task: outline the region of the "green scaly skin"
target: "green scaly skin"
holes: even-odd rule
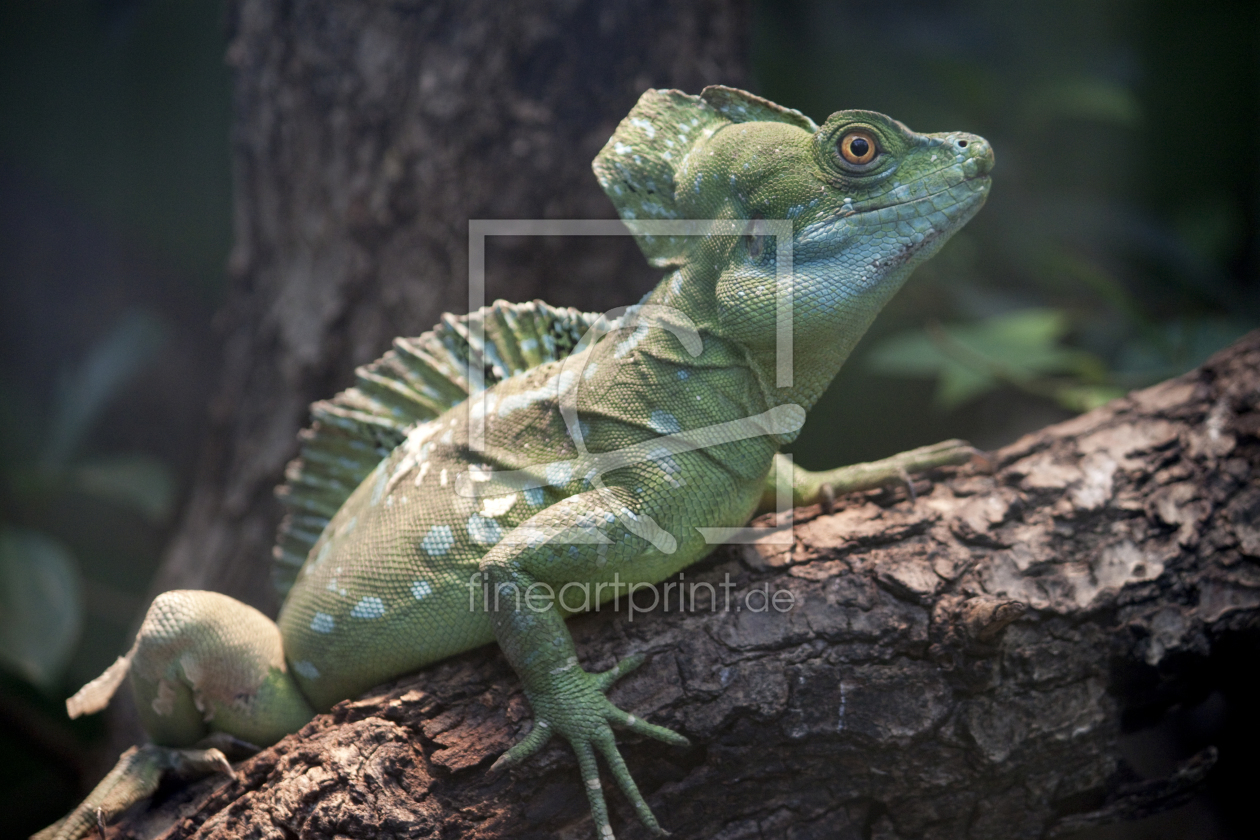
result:
[[[128,668],[151,735],[173,753],[216,731],[265,745],[340,700],[459,652],[496,640],[520,677],[536,718],[532,731],[495,765],[521,762],[558,732],[576,751],[598,836],[612,837],[595,758],[600,755],[647,827],[661,831],[617,751],[612,726],[626,728],[675,745],[686,739],[620,711],[604,697],[609,684],[642,661],[634,655],[603,675],[584,672],[563,619],[569,611],[527,593],[567,590],[567,604],[575,610],[615,598],[630,583],[663,581],[713,549],[696,527],[741,526],[773,491],[771,464],[880,310],[918,263],[930,256],[982,206],[988,191],[993,154],[986,140],[964,133],[921,135],[878,113],[839,111],[819,127],[798,113],[730,88],[709,88],[700,98],[666,90],[646,92],[594,163],[600,182],[625,220],[790,220],[792,234],[792,384],[779,387],[776,268],[785,248],[750,225],[742,235],[637,236],[648,259],[670,272],[618,329],[563,359],[524,370],[413,430],[346,499],[316,542],[270,632],[234,630],[261,617],[243,605],[213,593],[177,592],[158,597],[129,657],[85,690],[78,712],[100,708]],[[858,474],[795,472],[794,501],[801,504],[967,455],[959,444]],[[876,148],[870,162],[854,164],[840,153],[858,133]],[[484,446],[473,449],[470,428],[484,431]],[[49,837],[78,838],[84,832],[68,828]]]

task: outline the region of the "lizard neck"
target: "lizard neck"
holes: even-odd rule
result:
[[[794,278],[790,368],[783,372],[778,344],[773,338],[741,342],[768,407],[795,403],[808,411],[816,404],[886,303],[898,291],[910,274],[910,268],[889,273],[870,286],[863,287],[833,273],[817,277],[805,266]],[[761,321],[776,322],[776,315],[762,315]]]
[[[910,273],[909,268],[884,275],[878,282],[865,287],[829,272],[824,274],[804,265],[796,270],[793,285],[792,347],[789,382],[785,387],[780,385],[776,311],[773,296],[750,296],[733,305],[723,303],[713,291],[720,281],[695,277],[686,267],[667,276],[642,303],[667,308],[684,314],[702,336],[704,349],[699,359],[690,356],[677,339],[661,337],[647,342],[659,360],[680,365],[742,367],[750,373],[764,409],[793,403],[807,410],[816,404],[886,302],[895,294]],[[780,446],[796,438],[796,434],[779,439]]]
[[[781,385],[779,354],[776,348],[753,347],[748,349],[749,363],[756,375],[767,402],[770,406],[794,403],[808,410],[817,403],[884,305],[904,282],[904,277],[881,284],[879,288],[858,296],[841,298],[832,307],[824,309],[800,304],[794,307],[791,364],[787,385]]]

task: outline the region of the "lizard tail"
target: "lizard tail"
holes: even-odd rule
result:
[[[443,314],[441,324],[417,337],[394,339],[393,349],[374,362],[356,369],[356,386],[311,406],[312,424],[300,433],[300,455],[286,467],[286,481],[276,492],[288,511],[279,529],[273,553],[273,581],[282,596],[287,593],[324,527],[361,481],[416,427],[466,399],[470,389],[468,372],[480,368],[485,387],[539,365],[567,357],[599,315],[537,302],[516,304],[498,301],[469,315]]]
[[[86,684],[66,701],[68,716],[72,719],[97,712],[105,708],[129,671],[134,648],[126,654],[120,657],[99,676]]]

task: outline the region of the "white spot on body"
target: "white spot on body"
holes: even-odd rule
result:
[[[541,401],[557,399],[572,387],[576,379],[576,373],[571,370],[566,370],[546,380],[543,385],[538,388],[504,396],[499,403],[497,412],[499,417],[506,417],[513,412],[520,409],[527,408]]]
[[[314,565],[317,566],[323,563],[331,552],[333,547],[333,543],[332,539],[328,539],[320,549],[315,558]]]
[[[483,396],[481,399],[472,400],[469,412],[470,418],[474,420],[484,418],[486,415],[494,412],[498,396],[492,393]],[[443,442],[451,442],[447,439],[447,435],[444,435]],[[453,433],[448,432],[448,436]]]
[[[373,489],[370,501],[370,505],[375,506],[380,500],[383,494],[388,477],[384,469],[384,461],[375,470],[377,477]]]
[[[652,410],[649,416],[649,426],[655,431],[660,434],[675,434],[681,431],[681,426],[676,416],[669,412],[660,409]]]
[[[419,580],[411,583],[410,588],[411,593],[416,600],[421,600],[431,594],[433,590],[432,585],[427,581]]]
[[[499,524],[493,519],[483,517],[473,513],[467,520],[467,530],[470,538],[475,542],[481,545],[495,545],[502,539],[502,530]]]
[[[572,477],[573,471],[573,466],[571,462],[565,461],[558,461],[547,464],[545,471],[545,476],[549,485],[558,487],[563,486],[569,483]]]
[[[565,664],[551,670],[550,673],[555,674],[563,673],[568,671],[575,667],[578,663],[576,656],[569,656],[566,660]]]
[[[654,139],[656,132],[655,127],[649,122],[641,118],[635,118],[630,123],[642,129],[649,139]]]
[[[363,619],[374,619],[382,617],[385,613],[385,606],[381,598],[374,596],[365,596],[357,603],[350,613],[352,617]]]
[[[421,548],[430,555],[439,556],[446,554],[454,544],[453,529],[448,525],[436,525],[431,527],[428,533],[421,543]]]
[[[404,456],[400,461],[384,486],[384,492],[389,493],[398,482],[402,480],[418,462],[418,458],[416,454],[408,452]],[[390,503],[387,498],[387,505]]]
[[[617,343],[614,348],[614,358],[621,358],[625,356],[635,349],[638,345],[647,335],[650,330],[650,325],[646,323],[640,323],[627,338],[622,341]]]
[[[516,492],[502,496],[488,497],[483,500],[480,515],[484,517],[488,517],[492,518],[504,515],[513,507],[518,499]]]
[[[314,664],[305,660],[293,662],[293,669],[302,676],[312,680],[320,677],[321,673]]]
[[[528,504],[535,507],[541,506],[544,503],[545,497],[543,489],[539,487],[532,487],[524,490],[524,496]]]
[[[310,623],[310,629],[315,632],[323,634],[331,633],[335,628],[335,621],[332,616],[322,612],[317,612]]]

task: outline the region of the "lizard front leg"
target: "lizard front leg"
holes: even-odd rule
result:
[[[516,764],[538,751],[556,733],[567,739],[575,752],[600,840],[613,837],[595,758],[602,755],[619,787],[634,806],[642,822],[656,834],[664,833],[644,800],[616,747],[613,725],[678,746],[688,745],[687,739],[667,729],[647,723],[615,707],[604,693],[618,678],[641,664],[643,656],[631,656],[604,673],[589,673],[579,666],[576,650],[554,595],[567,604],[561,593],[567,583],[594,588],[597,603],[612,581],[650,577],[630,567],[630,561],[652,562],[652,547],[632,506],[637,503],[630,493],[615,489],[594,490],[564,499],[518,526],[484,557],[479,567],[488,584],[487,605],[500,646],[521,679],[536,720],[531,732],[496,762],[493,770]]]
[[[792,464],[790,469],[792,506],[821,504],[828,510],[836,497],[853,492],[909,483],[910,475],[939,467],[964,464],[977,455],[977,450],[964,440],[953,439],[903,452],[878,461],[854,464],[823,471],[811,471]],[[775,511],[779,489],[776,478],[787,473],[780,462],[785,456],[776,455],[774,465],[768,474],[758,512]]]

